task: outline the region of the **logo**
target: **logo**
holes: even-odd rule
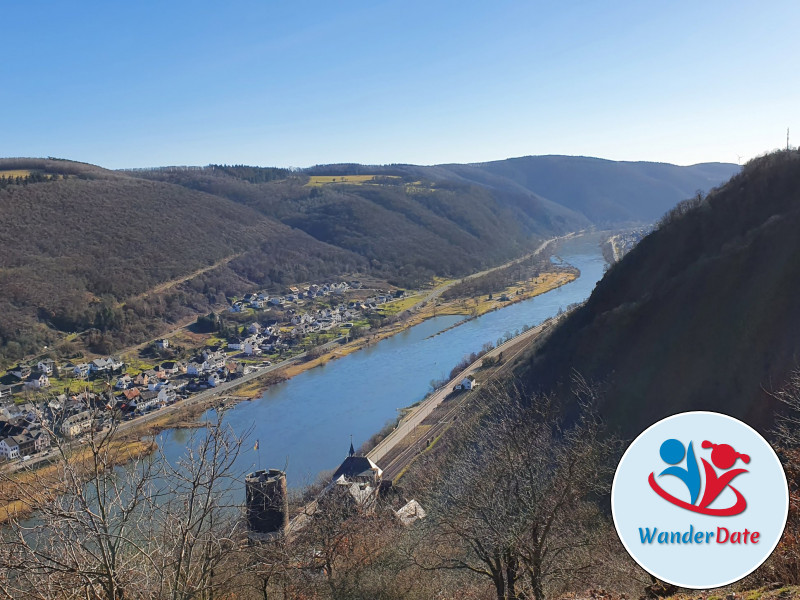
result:
[[[737,452],[730,444],[715,444],[707,440],[703,441],[701,447],[710,450],[711,465],[705,458],[701,458],[704,477],[699,469],[692,442],[686,449],[681,441],[673,438],[662,442],[659,455],[666,464],[673,465],[660,472],[659,477],[667,475],[676,477],[685,484],[690,498],[689,502],[677,498],[666,491],[657,483],[655,473],[651,472],[648,478],[649,486],[662,498],[675,505],[690,511],[706,515],[725,516],[739,515],[747,508],[747,502],[742,493],[731,485],[732,479],[749,471],[743,468],[731,469],[739,459],[746,464],[750,462],[749,455]],[[731,506],[723,508],[713,508],[709,507],[727,487],[735,494],[736,502]],[[700,497],[700,491],[704,486],[704,494]],[[714,467],[724,472],[718,474]],[[677,466],[685,461],[685,466]]]
[[[617,467],[612,488],[612,512],[617,533],[626,550],[639,565],[658,579],[684,588],[705,589],[725,586],[751,573],[770,555],[781,539],[788,512],[788,488],[781,464],[772,448],[761,435],[744,423],[726,415],[708,412],[687,412],[663,419],[642,432],[629,446]]]

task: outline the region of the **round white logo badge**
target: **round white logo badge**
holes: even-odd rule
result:
[[[623,455],[614,478],[611,501],[615,527],[625,548],[639,565],[660,580],[685,588],[706,589],[727,585],[749,574],[764,562],[778,544],[786,523],[789,499],[786,478],[779,460],[772,448],[754,429],[732,417],[712,412],[686,412],[661,420],[638,436]]]

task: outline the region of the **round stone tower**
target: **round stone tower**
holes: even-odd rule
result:
[[[257,471],[249,474],[245,479],[246,489],[246,512],[251,538],[264,539],[280,535],[285,532],[288,525],[288,498],[285,472],[275,469]]]

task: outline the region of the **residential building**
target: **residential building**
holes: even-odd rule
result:
[[[30,431],[29,435],[33,438],[34,442],[34,452],[40,452],[47,448],[51,445],[50,437],[46,431],[39,429],[35,429]]]
[[[68,437],[75,437],[91,428],[94,420],[92,411],[88,411],[83,411],[64,419],[61,428],[63,434]]]
[[[11,373],[20,380],[24,380],[28,378],[32,372],[32,368],[28,365],[20,364],[10,371]]]
[[[8,437],[0,440],[0,457],[7,459],[12,459],[19,458],[20,454],[20,450],[19,445],[12,435]]]
[[[50,386],[50,381],[46,374],[38,372],[30,374],[25,383],[25,386],[36,389],[40,389]]]
[[[55,363],[52,359],[47,358],[39,361],[37,365],[37,369],[41,372],[49,376],[53,374]]]

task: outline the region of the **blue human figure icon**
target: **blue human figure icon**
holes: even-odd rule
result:
[[[660,457],[668,464],[673,465],[662,471],[659,476],[668,475],[672,475],[677,477],[682,480],[687,487],[691,498],[690,502],[693,506],[699,497],[701,485],[700,472],[691,441],[687,451],[684,447],[683,443],[676,439],[668,439],[661,444],[660,451]],[[686,455],[686,468],[676,466],[684,459]]]

